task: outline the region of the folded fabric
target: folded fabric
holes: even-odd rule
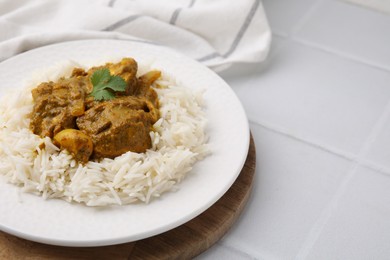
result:
[[[269,49],[271,38],[271,34],[261,1],[257,0],[162,0],[156,1],[146,0],[0,0],[0,61],[4,60],[17,54],[31,49],[59,42],[87,39],[116,39],[145,42],[147,44],[155,44],[168,46],[212,68],[220,68],[236,62],[259,62],[265,59]]]

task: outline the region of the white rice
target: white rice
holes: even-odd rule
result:
[[[158,197],[165,192],[177,189],[177,185],[191,170],[195,162],[204,158],[209,152],[205,131],[206,119],[202,102],[202,94],[180,86],[162,70],[162,78],[155,83],[155,89],[159,96],[161,117],[154,125],[155,131],[150,133],[153,147],[144,153],[139,153],[128,152],[113,159],[104,159],[98,162],[91,161],[84,165],[77,163],[67,151],[61,151],[51,142],[50,138],[41,138],[30,131],[28,114],[32,111],[33,106],[31,94],[31,90],[40,82],[55,80],[62,76],[69,75],[70,68],[76,65],[69,62],[40,73],[21,90],[5,95],[0,104],[0,174],[4,175],[10,183],[20,186],[23,191],[40,195],[44,198],[59,198],[71,202],[83,203],[89,206],[101,206],[117,204],[122,205],[131,203],[142,202],[148,203],[153,197]],[[146,72],[148,67],[139,65],[139,71]],[[62,74],[52,73],[55,71],[67,72]],[[39,148],[42,143],[46,144],[44,149]]]

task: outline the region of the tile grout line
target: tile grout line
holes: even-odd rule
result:
[[[316,44],[316,43],[305,40],[296,36],[293,36],[286,33],[277,32],[273,31],[272,34],[283,39],[292,41],[307,47],[324,52],[325,53],[334,55],[341,58],[361,64],[386,72],[390,72],[390,66],[382,65],[375,62],[364,59],[357,56],[353,55],[324,46],[320,44]]]
[[[382,175],[390,177],[390,169],[382,165],[379,165],[369,160],[361,159],[360,164],[361,166],[374,171],[376,173],[382,174]]]
[[[358,57],[347,53],[335,50],[331,48],[302,39],[295,36],[292,36],[288,38],[302,45],[331,54],[335,55],[341,58],[342,58],[362,64],[381,70],[381,71],[390,72],[390,67],[383,65],[364,59]]]
[[[270,124],[265,122],[261,122],[250,120],[251,123],[258,125],[262,127],[275,133],[277,133],[298,141],[302,142],[313,147],[317,148],[321,150],[338,156],[350,161],[355,161],[357,160],[357,156],[351,153],[345,152],[336,148],[322,144],[313,140],[306,139],[298,136],[298,135],[291,133],[279,127]]]
[[[380,13],[380,14],[389,15],[389,12],[385,11],[381,8],[374,6],[368,4],[366,5],[357,1],[357,2],[349,0],[338,0],[336,1],[341,2],[351,6],[358,7],[367,10]],[[368,0],[367,2],[369,2]]]
[[[325,207],[320,216],[309,232],[304,242],[295,259],[305,259],[309,254],[319,237],[326,224],[335,211],[342,196],[345,193],[348,186],[351,181],[356,174],[357,170],[361,164],[359,160],[354,161],[353,165],[348,172],[346,177],[345,177],[334,195],[328,205]],[[386,122],[390,115],[390,99],[386,105],[384,110],[374,125],[370,133],[364,142],[360,150],[359,150],[357,158],[361,158],[366,155],[373,143],[376,139],[380,132],[383,128]]]
[[[264,128],[274,133],[282,135],[297,141],[299,141],[328,153],[338,156],[346,160],[357,163],[361,166],[369,169],[373,170],[378,173],[390,177],[390,169],[382,165],[378,165],[378,164],[369,160],[362,158],[357,155],[340,150],[331,146],[327,146],[316,141],[303,138],[295,134],[289,133],[289,132],[274,125],[268,123],[255,121],[256,120],[249,120],[251,124],[254,124]]]

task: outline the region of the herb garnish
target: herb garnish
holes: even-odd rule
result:
[[[93,89],[90,95],[94,97],[95,100],[109,100],[115,98],[115,92],[122,92],[126,90],[127,84],[125,80],[119,76],[111,75],[109,69],[105,68],[94,71],[91,77],[91,81],[93,86]]]

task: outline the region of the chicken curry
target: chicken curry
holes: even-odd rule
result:
[[[91,159],[113,158],[129,151],[140,153],[151,147],[151,139],[149,134],[153,125],[159,119],[159,104],[157,95],[151,86],[162,74],[158,71],[151,71],[137,78],[138,65],[133,58],[124,58],[118,63],[108,63],[103,66],[93,68],[86,70],[76,67],[69,78],[61,78],[55,82],[46,82],[42,83],[32,90],[34,105],[30,118],[30,128],[34,134],[44,137],[50,137],[57,146],[70,152],[77,161],[84,163]],[[106,96],[102,95],[99,99],[92,94],[104,91],[104,83],[109,84],[108,80],[97,87],[93,83],[93,76],[103,70],[107,70],[108,76],[112,75],[113,79],[124,81],[124,88],[120,91],[113,87],[107,90]]]

